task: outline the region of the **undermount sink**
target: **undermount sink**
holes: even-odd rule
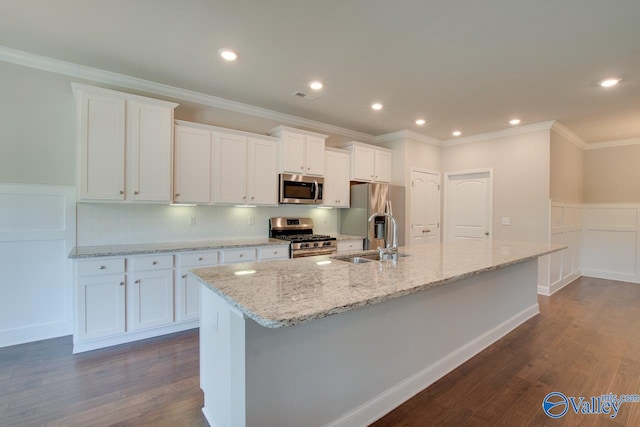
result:
[[[348,262],[356,264],[366,263],[376,261],[380,261],[379,253],[368,253],[366,254],[357,254],[335,257],[334,259],[341,261]],[[409,255],[406,254],[398,253],[398,257],[405,257]]]

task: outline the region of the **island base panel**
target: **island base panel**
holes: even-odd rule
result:
[[[398,298],[294,326],[274,329],[265,328],[247,318],[207,287],[203,287],[201,337],[201,383],[205,396],[204,412],[211,426],[366,426],[431,384],[539,312],[537,300],[537,258]]]

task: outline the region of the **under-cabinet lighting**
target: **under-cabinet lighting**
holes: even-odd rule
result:
[[[315,263],[320,266],[323,265],[327,265],[332,264],[332,261],[328,260],[322,260],[324,261],[319,261]]]
[[[244,275],[248,275],[255,274],[256,272],[256,270],[240,270],[242,271],[238,271],[234,272],[234,275],[240,276]]]
[[[170,203],[169,206],[174,207],[194,207],[198,205],[194,203],[193,203]]]
[[[235,205],[235,207],[240,208],[255,208],[258,206],[254,205]]]
[[[333,209],[333,207],[329,206],[318,206],[317,209]]]

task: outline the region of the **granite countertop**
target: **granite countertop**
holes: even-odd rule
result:
[[[263,238],[233,239],[184,242],[170,242],[164,243],[142,244],[107,245],[97,246],[82,246],[74,247],[70,252],[68,258],[85,258],[134,255],[177,252],[197,251],[230,248],[258,246],[279,245],[288,245],[289,243],[282,240],[265,237]]]
[[[264,327],[275,328],[298,324],[438,286],[484,272],[501,268],[566,248],[562,245],[556,245],[488,240],[484,241],[461,241],[399,248],[401,256],[395,265],[390,261],[355,264],[338,260],[345,255],[331,255],[258,263],[254,262],[193,270],[191,274],[245,315]],[[246,274],[237,275],[240,270]]]

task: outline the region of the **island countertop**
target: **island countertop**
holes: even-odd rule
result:
[[[488,271],[501,268],[564,249],[563,245],[485,240],[487,241],[460,241],[398,248],[402,255],[395,264],[390,261],[355,264],[339,260],[340,255],[319,256],[261,263],[254,262],[192,270],[198,280],[248,317],[265,327],[274,328],[294,325],[442,285]]]

